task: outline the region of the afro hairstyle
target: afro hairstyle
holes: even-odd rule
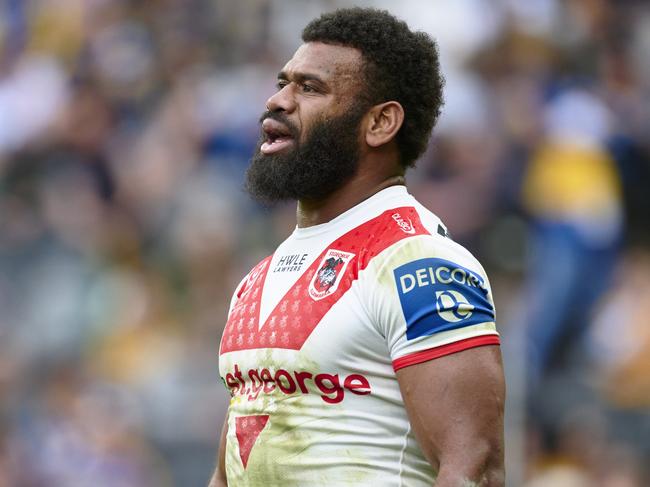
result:
[[[425,33],[411,31],[405,22],[398,19],[385,10],[358,7],[342,9],[324,14],[310,22],[302,31],[302,41],[307,42],[317,42],[354,48],[360,50],[364,62],[363,73],[365,84],[365,97],[371,105],[397,100],[402,106],[405,113],[404,122],[396,137],[401,163],[404,167],[413,166],[417,158],[424,152],[443,103],[442,90],[444,81],[440,71],[438,52],[435,42]]]

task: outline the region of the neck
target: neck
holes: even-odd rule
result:
[[[297,207],[297,227],[303,228],[328,222],[380,191],[390,186],[405,185],[405,180],[403,175],[394,175],[379,181],[369,181],[362,178],[355,178],[323,199],[317,200],[299,200]]]

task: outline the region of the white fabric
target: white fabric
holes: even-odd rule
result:
[[[295,230],[271,257],[259,304],[238,306],[237,294],[255,282],[258,269],[245,278],[232,301],[231,312],[220,355],[220,375],[233,395],[229,409],[226,466],[229,484],[240,486],[324,486],[355,485],[431,487],[436,475],[418,447],[408,421],[394,371],[394,361],[468,338],[497,335],[493,320],[462,326],[464,317],[472,315],[471,308],[454,310],[460,317],[454,329],[408,338],[406,321],[398,290],[399,280],[395,270],[423,258],[455,263],[480,277],[484,288],[475,287],[493,305],[485,272],[469,252],[445,236],[440,220],[416,201],[401,185],[382,191],[326,224]],[[332,287],[312,285],[325,274],[311,277],[312,286],[295,289],[294,284],[315,262],[321,270],[326,259],[321,255],[327,247],[336,249],[337,238],[393,208],[413,207],[429,234],[411,234],[408,217],[389,217],[389,230],[402,239],[368,259],[346,292],[332,305],[299,349],[281,348],[329,297],[336,286],[345,284],[344,278],[355,273],[355,261],[345,261],[346,252],[330,254],[338,264]],[[271,348],[253,348],[227,351],[229,347],[263,334],[276,345]],[[424,287],[415,289],[415,277],[402,277],[404,290],[413,293],[429,293],[426,279],[436,279],[433,270],[429,278],[423,269],[418,275]],[[359,258],[372,242],[368,234],[356,237],[361,245],[351,252]],[[468,271],[457,270],[454,275],[459,281]],[[450,271],[442,271],[441,276],[450,281]],[[250,319],[259,311],[259,320]]]

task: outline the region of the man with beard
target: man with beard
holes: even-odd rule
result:
[[[210,486],[338,486],[342,485],[405,486],[503,486],[503,422],[504,382],[490,286],[484,271],[470,253],[450,239],[442,222],[407,193],[403,175],[424,150],[442,103],[442,82],[435,43],[425,34],[414,32],[387,12],[370,9],[342,9],[314,20],[303,30],[303,43],[278,75],[278,91],[267,101],[267,110],[261,118],[262,137],[247,174],[247,188],[254,197],[266,203],[297,199],[297,228],[275,252],[254,267],[235,290],[220,347],[220,374],[232,397],[222,434],[218,466]]]

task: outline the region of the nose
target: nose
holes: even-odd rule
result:
[[[295,98],[293,91],[293,83],[288,83],[269,98],[266,105],[268,110],[272,112],[282,111],[285,112],[290,113],[294,111],[296,107]]]

